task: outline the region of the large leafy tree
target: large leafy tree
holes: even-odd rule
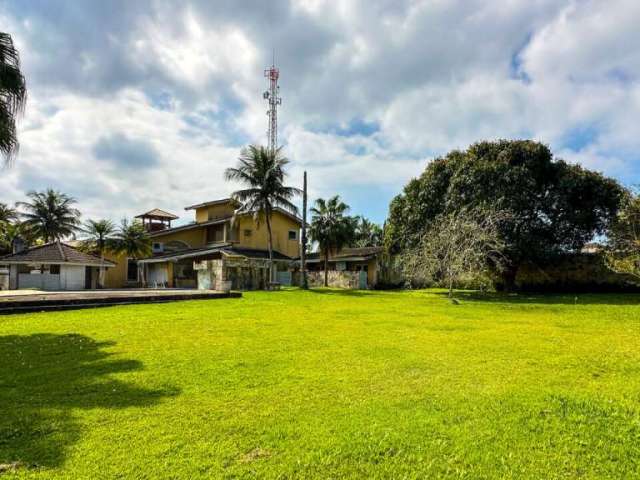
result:
[[[99,288],[103,288],[105,271],[104,265],[105,253],[110,250],[114,250],[114,240],[113,236],[116,232],[116,226],[109,220],[104,219],[102,220],[89,220],[85,222],[81,229],[84,238],[82,243],[84,248],[99,255],[101,260],[101,266],[99,272],[99,278],[98,280]]]
[[[18,148],[18,143],[16,131],[16,117],[24,108],[27,94],[25,78],[21,72],[19,55],[9,34],[0,32],[0,153],[7,163],[12,159]]]
[[[384,243],[391,252],[400,252],[418,245],[422,236],[439,215],[481,206],[508,213],[508,220],[500,222],[499,231],[505,246],[503,252],[508,264],[502,272],[504,287],[513,288],[519,266],[525,261],[537,261],[561,252],[576,251],[595,236],[605,233],[610,222],[616,215],[624,190],[616,181],[597,173],[555,158],[547,146],[533,141],[502,141],[474,143],[467,151],[454,151],[431,162],[421,176],[410,181],[403,190],[391,203]]]
[[[352,218],[347,215],[349,211],[349,207],[337,195],[327,200],[320,198],[315,201],[315,205],[311,209],[312,218],[309,232],[312,240],[317,242],[324,259],[324,285],[328,287],[328,259],[331,252],[336,252],[345,246],[353,242],[355,235],[355,223]]]
[[[236,215],[251,213],[258,225],[263,217],[266,224],[268,236],[268,247],[270,271],[270,279],[273,279],[273,258],[272,213],[278,207],[297,215],[298,209],[291,201],[295,196],[301,193],[300,189],[284,185],[286,173],[285,168],[290,161],[283,156],[281,147],[273,151],[262,146],[251,145],[241,151],[237,167],[225,170],[225,179],[237,182],[246,187],[233,193],[232,198],[240,204],[240,208],[236,211]]]
[[[80,211],[73,207],[76,201],[73,197],[51,189],[44,192],[28,192],[29,201],[16,203],[23,210],[21,214],[24,220],[24,224],[34,238],[39,238],[46,242],[60,240],[66,237],[74,237],[80,225]]]

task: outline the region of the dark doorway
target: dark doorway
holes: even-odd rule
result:
[[[92,285],[92,268],[87,266],[86,268],[85,266],[85,289],[91,289]]]

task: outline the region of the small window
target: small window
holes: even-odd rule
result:
[[[252,230],[250,229],[245,229],[244,232],[243,231],[245,237],[250,237],[252,234]]]
[[[291,240],[297,240],[297,231],[295,230],[289,230],[288,235],[288,239]]]
[[[60,273],[60,265],[50,265],[49,269],[49,273],[53,275],[59,275]]]

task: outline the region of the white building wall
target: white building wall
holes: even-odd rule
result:
[[[85,266],[61,265],[60,278],[60,289],[65,290],[83,290],[85,287]]]
[[[32,288],[44,290],[60,290],[60,275],[44,274],[19,274],[19,288],[24,289]]]

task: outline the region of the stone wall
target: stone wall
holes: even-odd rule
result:
[[[328,273],[328,286],[336,288],[355,289],[359,289],[359,272],[351,271],[330,271]],[[310,271],[308,274],[308,283],[310,287],[315,287],[324,286],[324,271]]]

